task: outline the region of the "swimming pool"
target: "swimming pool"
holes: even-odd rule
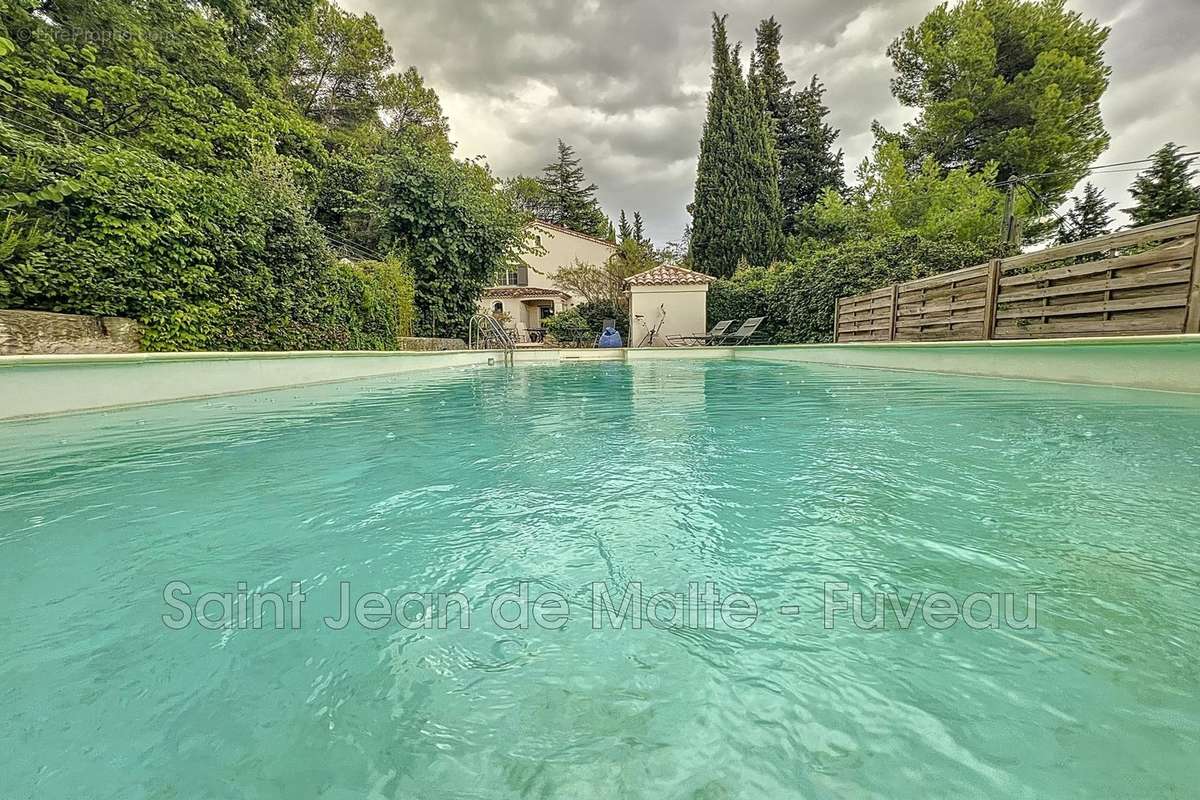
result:
[[[1184,395],[741,360],[574,364],[462,369],[0,425],[1,770],[6,796],[183,797],[589,797],[1002,796],[1187,795],[1200,779],[1200,399]],[[380,592],[403,618],[370,612],[339,628],[343,599],[377,601]],[[230,618],[212,601],[208,628],[189,614],[203,592],[235,595]],[[504,601],[524,583],[541,616],[520,627],[522,603]],[[687,614],[691,599],[714,591],[722,596],[716,614]],[[293,580],[304,594],[300,625],[288,611]],[[241,622],[242,587],[261,606]],[[927,615],[932,594],[960,608]],[[883,627],[871,627],[876,594],[884,610]]]

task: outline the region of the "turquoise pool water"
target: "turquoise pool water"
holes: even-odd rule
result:
[[[424,374],[0,426],[0,796],[57,798],[980,797],[1192,796],[1200,779],[1200,400],[1175,395],[739,361],[569,365]],[[298,580],[305,594],[300,626],[252,628],[208,605],[215,627],[166,625],[184,615],[163,596],[175,580],[200,593],[281,592]],[[461,593],[469,611],[447,601],[432,630],[399,623],[336,626],[343,584],[351,594]],[[942,592],[959,603],[974,593],[1001,593],[1015,605],[991,626],[986,604],[946,629],[917,616],[903,629],[887,598]],[[754,601],[758,611],[691,620],[648,598],[706,582]],[[490,606],[522,581],[567,618],[513,630],[491,618]],[[659,624],[591,624],[602,590],[617,606],[633,581]],[[848,607],[852,592],[885,598],[884,629],[857,626]]]

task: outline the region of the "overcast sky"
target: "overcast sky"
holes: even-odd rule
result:
[[[805,83],[815,72],[826,85],[832,125],[840,129],[848,174],[870,150],[872,119],[894,129],[914,115],[890,96],[891,65],[884,52],[889,42],[937,4],[931,0],[727,0],[720,6],[688,0],[490,0],[469,3],[458,0],[340,0],[347,10],[373,13],[388,36],[399,66],[415,65],[441,97],[460,156],[485,155],[497,174],[535,173],[554,156],[557,137],[574,146],[590,179],[599,185],[598,199],[614,221],[620,209],[641,211],[655,243],[678,239],[688,219],[710,67],[710,11],[728,13],[731,36],[752,49],[754,28],[761,18],[773,15],[783,24],[783,61],[790,78]],[[1113,142],[1098,165],[1143,158],[1169,139],[1200,150],[1200,0],[1069,0],[1069,6],[1113,28],[1105,51],[1114,73],[1101,109]],[[1131,172],[1092,178],[1124,206]]]

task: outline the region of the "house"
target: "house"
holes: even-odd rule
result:
[[[580,263],[602,266],[614,255],[617,249],[615,244],[556,225],[539,221],[530,225],[537,251],[522,256],[522,266],[509,272],[502,284],[485,289],[481,299],[481,312],[507,316],[507,325],[516,328],[519,324],[536,331],[549,316],[584,302],[583,298],[574,296],[559,285],[556,279],[559,270]]]

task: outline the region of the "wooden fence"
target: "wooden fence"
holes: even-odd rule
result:
[[[835,313],[835,342],[1007,339],[1200,332],[1200,216],[1190,216],[910,281],[838,301]]]

